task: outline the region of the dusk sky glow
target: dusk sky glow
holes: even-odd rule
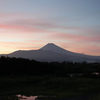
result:
[[[65,49],[73,52],[82,53],[90,55],[93,55],[100,56],[100,0],[0,0],[0,54],[5,54],[10,53],[17,50],[36,50],[42,47],[48,43],[53,43]]]

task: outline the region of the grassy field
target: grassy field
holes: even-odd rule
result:
[[[0,77],[0,95],[13,95],[11,94],[15,95],[19,94],[26,95],[54,95],[58,97],[58,98],[75,97],[83,95],[87,95],[91,94],[100,93],[100,79],[85,78],[77,77],[61,77],[45,76],[15,76],[13,77],[11,76],[7,77]],[[95,95],[91,100],[100,100],[100,99],[97,98],[100,98],[100,95],[98,95],[98,97],[97,95],[95,99]]]

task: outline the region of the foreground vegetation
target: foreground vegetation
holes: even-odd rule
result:
[[[27,76],[20,77],[16,76],[18,77],[1,77],[0,80],[1,84],[0,82],[0,95],[12,94],[16,94],[31,95],[53,95],[69,97],[73,96],[82,95],[90,94],[95,93],[99,93],[100,91],[100,80],[98,79],[81,78],[71,77],[73,78],[69,77],[60,77],[44,76],[40,76],[36,77],[30,76],[31,77]]]
[[[40,62],[33,60],[29,60],[27,59],[17,58],[1,57],[0,60],[0,94],[1,96],[10,95],[17,95],[19,94],[28,96],[35,95],[53,95],[58,97],[56,98],[64,98],[75,97],[85,95],[94,94],[92,98],[89,100],[100,100],[100,94],[99,96],[100,90],[100,75],[92,74],[94,72],[100,72],[100,63],[87,63],[85,62],[81,63],[63,62],[62,63],[54,62],[49,63],[45,62]],[[81,73],[83,75],[76,75],[72,77],[71,77],[68,75],[73,73],[77,74]],[[7,100],[7,98],[5,99]]]
[[[100,93],[100,79],[81,78],[73,77],[61,77],[45,76],[37,76],[39,77],[27,76],[20,77],[16,76],[18,77],[1,77],[0,80],[1,84],[0,82],[0,95],[18,95],[18,94],[31,96],[31,95],[35,96],[33,95],[55,95],[59,98],[72,97],[74,97],[82,95],[86,95]]]

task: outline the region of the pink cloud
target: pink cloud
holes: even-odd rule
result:
[[[43,31],[41,30],[45,30],[45,31],[49,29],[51,29],[48,31],[52,31],[52,29],[61,29],[66,31],[67,30],[83,31],[87,31],[88,32],[92,30],[90,30],[81,28],[70,26],[66,26],[58,25],[57,23],[48,21],[43,19],[44,20],[40,19],[42,20],[38,19],[33,20],[35,19],[16,19],[18,20],[13,20],[4,24],[5,25],[11,26],[8,28],[12,28],[17,27],[15,28],[20,27],[21,29],[25,28],[30,30],[27,31],[31,30],[32,32],[32,28],[38,30]]]
[[[67,34],[61,33],[57,33],[59,34],[56,34],[48,36],[50,38],[56,39],[60,39],[72,41],[77,42],[100,42],[100,37],[95,37],[97,36],[93,37],[86,36],[78,35],[69,34],[65,33]]]
[[[41,34],[45,33],[43,34],[47,33],[51,33],[49,34],[54,33],[52,31],[48,31],[44,29],[37,27],[33,27],[22,25],[16,25],[4,24],[0,24],[0,28],[3,29],[7,30],[8,28],[8,30],[17,31],[15,32],[20,31],[26,33],[31,33],[29,32],[34,33],[32,32],[37,33],[43,33]]]
[[[38,32],[40,30],[36,29],[35,29],[28,27],[15,25],[10,25],[4,24],[0,24],[0,28],[5,29],[16,30],[20,30],[24,31],[33,32],[33,31]]]
[[[49,29],[50,29],[51,32],[53,30],[51,29],[56,29],[69,30],[81,31],[86,32],[90,32],[93,30],[81,28],[80,27],[70,26],[65,26],[67,25],[64,26],[60,25],[56,22],[51,22],[53,21],[50,22],[49,20],[41,19],[18,19],[13,21],[12,21],[7,24],[22,26],[25,26],[32,27],[40,29],[46,29],[44,30]]]
[[[25,32],[30,32],[43,33],[41,34],[45,33],[50,34],[48,33],[52,34],[56,34],[56,32],[59,36],[58,32],[59,30],[63,30],[63,34],[64,33],[67,31],[72,30],[70,31],[74,31],[71,33],[78,34],[84,34],[82,33],[87,34],[89,33],[89,35],[93,34],[94,32],[96,36],[98,33],[95,29],[95,31],[91,29],[79,28],[81,27],[66,26],[58,25],[57,23],[48,21],[43,19],[44,20],[37,19],[33,20],[35,19],[16,19],[18,20],[14,20],[4,23],[5,24],[0,24],[0,28],[4,29],[8,29],[13,30]],[[80,37],[75,35],[74,37],[77,38],[75,37]],[[72,37],[74,36],[69,36],[69,38]],[[62,36],[63,38],[64,34]],[[80,38],[81,40],[81,35]],[[85,36],[84,38],[86,38]],[[55,29],[57,30],[54,30]]]

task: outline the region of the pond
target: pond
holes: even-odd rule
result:
[[[5,96],[0,96],[0,100],[100,100],[100,94],[98,93],[94,94],[91,94],[74,97],[66,98],[59,98],[56,96],[51,95],[49,96],[40,95],[38,96],[31,96],[19,95]]]
[[[56,96],[45,96],[41,95],[37,96],[31,96],[17,95],[14,95],[10,96],[2,96],[1,95],[0,100],[51,100],[56,99]]]

